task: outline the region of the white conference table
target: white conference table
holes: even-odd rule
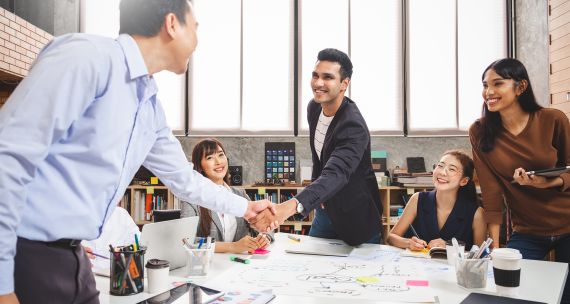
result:
[[[521,273],[521,284],[518,298],[548,303],[559,303],[561,298],[568,271],[568,265],[563,263],[527,260],[522,260]],[[427,272],[427,278],[429,282],[429,286],[436,294],[436,303],[453,304],[459,303],[471,292],[477,292],[491,294],[496,294],[493,278],[487,278],[487,285],[485,289],[467,290],[457,285],[455,272],[453,267],[448,266],[446,260],[430,259],[422,262],[430,267],[449,268],[445,271]],[[200,278],[190,278],[192,282],[206,285],[219,275],[225,272],[226,277],[230,271],[238,271],[256,264],[261,259],[251,259],[251,264],[247,265],[230,261],[230,254],[215,254],[214,258],[207,276]],[[160,293],[151,294],[144,292],[130,296],[113,296],[109,294],[109,278],[96,276],[97,287],[101,293],[99,297],[101,304],[111,303],[118,304],[137,303]],[[276,291],[276,297],[271,303],[285,303],[308,304],[327,303],[338,304],[347,302],[346,298],[299,296],[280,294]],[[265,259],[301,259],[308,256],[284,253],[284,248],[290,241],[284,233],[276,233],[276,242],[270,246],[271,254]],[[313,259],[349,259],[353,261],[357,261],[368,253],[380,250],[392,251],[397,250],[393,247],[384,245],[364,244],[353,250],[350,258],[343,258],[319,256],[310,256]],[[185,269],[181,268],[170,272],[170,282],[178,282],[189,281],[184,276]],[[374,300],[363,300],[351,299],[350,302],[367,304],[372,303],[377,303],[382,299]],[[301,236],[303,241],[310,241],[311,237]],[[406,262],[414,258],[406,258]],[[145,279],[145,291],[147,283]]]

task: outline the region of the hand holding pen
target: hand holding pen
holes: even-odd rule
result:
[[[412,250],[417,250],[415,251],[422,250],[427,247],[428,244],[423,240],[421,239],[412,225],[410,223],[410,229],[414,235],[414,236],[410,238],[409,247]]]

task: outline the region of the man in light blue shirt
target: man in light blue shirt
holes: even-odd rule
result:
[[[181,199],[202,203],[206,208],[250,219],[260,231],[276,227],[268,213],[258,214],[272,205],[267,201],[249,202],[218,187],[195,171],[188,162],[180,144],[167,125],[163,108],[156,97],[157,87],[152,75],[165,69],[179,74],[186,71],[190,57],[196,46],[196,23],[188,0],[121,0],[121,34],[116,40],[83,34],[72,34],[55,38],[42,50],[27,76],[16,89],[0,112],[0,276],[0,303],[44,303],[98,303],[98,295],[88,261],[78,241],[95,239],[100,235],[103,225],[141,164],[152,171]]]

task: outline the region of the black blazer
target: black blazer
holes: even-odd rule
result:
[[[296,197],[303,206],[305,215],[323,203],[332,222],[335,231],[343,241],[353,246],[359,245],[369,240],[380,233],[382,207],[376,179],[371,164],[370,134],[362,115],[353,101],[346,96],[328,128],[321,153],[321,160],[317,156],[314,145],[315,131],[319,116],[322,110],[321,106],[312,100],[308,106],[308,118],[310,129],[310,144],[313,162],[312,183],[301,192]]]

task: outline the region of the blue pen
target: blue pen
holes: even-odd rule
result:
[[[204,238],[201,238],[199,242],[198,248],[199,250],[202,246],[204,242]]]

